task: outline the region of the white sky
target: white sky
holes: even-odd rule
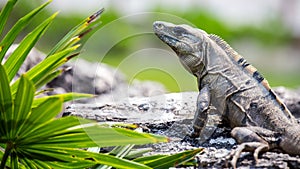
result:
[[[116,8],[124,15],[136,13],[150,11],[157,5],[165,8],[167,13],[167,9],[174,9],[182,11],[189,10],[189,7],[199,7],[199,10],[204,8],[205,9],[213,12],[216,16],[221,18],[225,23],[232,24],[259,24],[267,17],[273,17],[279,12],[285,20],[285,24],[292,29],[293,33],[297,36],[300,36],[300,0],[226,0],[125,0],[84,0],[54,0],[50,5],[54,11],[60,11],[60,15],[74,13],[80,13],[88,15],[102,7],[108,8],[112,6]],[[8,0],[0,0],[0,4],[4,4]],[[38,2],[48,0],[32,0]]]
[[[274,17],[278,12],[282,14],[288,27],[291,27],[295,34],[300,35],[300,9],[300,1],[296,0],[249,0],[245,1],[237,0],[170,0],[97,0],[53,0],[51,6],[55,11],[59,9],[60,14],[79,13],[89,14],[94,11],[102,7],[108,8],[112,6],[116,8],[121,14],[125,15],[142,12],[151,11],[155,6],[159,5],[162,7],[166,8],[166,13],[168,9],[174,9],[182,11],[189,10],[189,7],[199,6],[199,10],[203,8],[213,12],[216,16],[221,18],[225,23],[232,24],[258,24],[263,21],[267,17]]]

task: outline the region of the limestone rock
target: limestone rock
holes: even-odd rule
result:
[[[287,106],[288,108],[296,118],[300,118],[300,88],[299,88],[295,90],[291,90],[281,86],[282,87],[278,87],[274,88],[274,90],[282,100]]]
[[[163,135],[169,137],[171,141],[168,143],[164,143],[148,145],[154,150],[147,155],[160,154],[167,154],[174,153],[199,147],[204,147],[204,153],[202,153],[197,156],[198,162],[198,168],[226,168],[230,167],[228,156],[233,148],[235,148],[236,142],[230,135],[231,129],[223,125],[219,125],[211,136],[211,138],[205,142],[200,144],[196,139],[186,139],[186,136],[190,131],[195,109],[198,92],[184,92],[182,93],[173,93],[160,95],[152,97],[132,98],[127,98],[116,102],[92,104],[74,104],[67,108],[65,115],[73,115],[108,123],[112,122],[131,123],[138,124],[140,131]],[[279,168],[296,167],[300,165],[300,161],[299,157],[295,157],[285,154],[274,152],[266,152],[259,157],[259,162],[255,165],[253,154],[248,152],[243,152],[237,164],[238,168]],[[293,103],[296,99],[291,95],[292,91],[287,90],[281,91],[283,89],[276,89],[276,92],[283,96],[283,101],[295,100],[290,102]]]
[[[91,63],[86,61],[82,59],[75,59],[75,60],[68,62],[61,67],[66,70],[64,73],[46,85],[44,88],[53,88],[54,90],[46,94],[50,94],[49,95],[61,93],[71,92],[88,93],[96,95],[97,97],[90,99],[81,100],[76,102],[90,103],[107,102],[111,102],[120,100],[124,98],[140,96],[151,96],[164,93],[167,91],[162,84],[156,82],[148,81],[144,81],[146,82],[135,80],[132,84],[128,84],[127,80],[125,75],[118,70],[106,64],[102,63]],[[46,55],[34,48],[33,48],[24,62],[19,71],[14,79],[17,79],[20,75],[24,73],[30,69],[44,59]],[[10,48],[5,56],[4,62],[18,46],[17,44],[13,44]]]

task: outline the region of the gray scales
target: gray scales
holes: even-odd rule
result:
[[[154,31],[158,38],[168,45],[175,51],[184,67],[191,73],[197,77],[199,89],[199,94],[197,102],[197,107],[194,118],[192,137],[198,137],[203,140],[208,139],[217,125],[222,121],[230,125],[232,129],[231,134],[237,141],[239,145],[232,153],[230,157],[232,157],[231,164],[235,169],[236,163],[242,151],[254,151],[254,157],[257,162],[259,153],[275,149],[293,155],[300,155],[300,126],[297,121],[284,104],[273,91],[264,77],[251,65],[241,56],[229,46],[226,42],[216,35],[206,33],[205,31],[185,25],[176,25],[168,22],[156,21],[153,25]]]

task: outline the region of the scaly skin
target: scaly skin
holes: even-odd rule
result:
[[[257,161],[258,152],[274,149],[278,149],[292,155],[300,155],[300,126],[296,120],[286,107],[275,94],[261,74],[242,57],[230,47],[227,43],[217,36],[208,34],[205,31],[185,25],[175,25],[171,23],[156,21],[153,25],[155,34],[175,51],[184,67],[191,73],[197,77],[199,89],[199,94],[197,104],[197,108],[194,119],[192,137],[199,137],[203,140],[208,139],[217,125],[222,120],[226,121],[232,128],[231,134],[237,141],[241,145],[232,153],[232,164],[234,168],[241,151],[245,150],[254,151],[254,156]]]

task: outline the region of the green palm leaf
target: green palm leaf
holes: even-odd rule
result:
[[[27,119],[30,114],[31,110],[31,107],[33,100],[35,90],[33,85],[31,81],[27,80],[29,79],[24,76],[26,75],[22,75],[20,79],[20,81],[17,92],[16,96],[14,99],[14,111],[12,114],[12,121],[13,121],[10,132],[10,139],[12,139],[17,135],[18,135]]]
[[[44,167],[63,168],[86,168],[92,166],[96,164],[103,164],[115,167],[115,168],[138,169],[147,169],[151,168],[147,166],[142,164],[124,159],[122,159],[109,155],[105,154],[93,153],[81,150],[69,149],[63,148],[65,149],[56,148],[58,149],[52,149],[48,150],[46,147],[44,150],[31,149],[29,150],[30,154],[39,154],[39,159],[35,161],[41,161],[39,162],[44,163]],[[69,160],[73,160],[73,162],[68,162],[66,161],[71,161]],[[77,162],[79,161],[85,161],[83,162]],[[51,159],[53,160],[48,160]]]
[[[26,119],[22,120],[25,121],[24,127],[18,127],[20,128],[18,133],[20,133],[19,135],[23,135],[21,133],[27,133],[31,132],[36,128],[42,124],[47,122],[51,120],[60,113],[63,104],[61,98],[50,98],[46,100],[37,107],[32,109],[31,112],[30,117],[29,115]]]
[[[164,156],[158,155],[146,157],[142,157],[134,160],[134,161],[139,162],[153,168],[158,169],[163,169],[177,166],[182,164],[192,159],[194,156],[204,150],[202,149],[204,148],[198,148],[200,149],[190,150],[186,151],[172,155]]]
[[[28,25],[32,18],[36,15],[52,1],[48,1],[39,7],[33,10],[29,13],[17,21],[17,22],[10,30],[3,39],[0,44],[0,62],[1,62],[5,54],[11,45],[22,30]],[[2,11],[0,15],[0,35],[1,33],[3,28],[8,18],[8,16],[16,2],[18,1],[16,0],[9,0],[6,5]]]
[[[63,73],[66,69],[58,69],[60,70],[56,70],[46,75],[35,84],[35,87],[38,89],[42,87],[53,80],[54,79]]]
[[[8,136],[7,131],[8,133],[9,123],[13,120],[12,118],[12,114],[13,108],[12,101],[11,90],[9,84],[8,78],[4,67],[0,64],[0,106],[0,136],[4,137],[3,138],[3,139],[7,139]]]
[[[78,46],[73,46],[75,47],[71,47],[65,50],[52,55],[41,62],[37,65],[31,69],[26,73],[29,78],[35,85],[40,83],[40,80],[44,77],[51,73],[57,68],[69,60],[71,58],[68,58],[69,54],[78,48]],[[16,91],[19,80],[17,80],[12,86],[12,93],[14,94]]]
[[[69,47],[69,46],[74,44],[80,40],[83,35],[90,31],[91,26],[96,25],[101,21],[97,20],[102,13],[103,13],[104,9],[101,9],[92,15],[87,18],[82,22],[69,31],[67,35],[61,39],[53,49],[49,52],[48,56],[49,56],[57,52],[64,50]]]
[[[25,37],[19,45],[13,52],[9,58],[7,60],[4,65],[6,68],[8,75],[10,81],[11,81],[18,71],[22,64],[26,58],[31,49],[33,48],[37,41],[45,32],[57,14],[57,12],[47,19],[42,23],[34,30]]]
[[[56,114],[60,112],[63,100],[58,97],[50,97],[36,107],[28,111],[27,101],[23,95],[27,92],[31,92],[30,96],[32,101],[34,90],[33,85],[26,76],[22,76],[20,80],[19,87],[16,93],[14,103],[18,103],[19,107],[15,110],[17,119],[22,119],[18,126],[18,132],[6,141],[7,142],[6,149],[8,151],[3,154],[7,157],[10,153],[11,165],[16,167],[19,165],[18,160],[24,161],[24,165],[32,165],[36,167],[50,167],[50,163],[44,162],[50,159],[54,162],[59,163],[63,158],[66,162],[59,165],[68,164],[67,162],[76,162],[84,161],[85,164],[91,164],[85,162],[86,158],[90,157],[90,154],[86,152],[85,158],[75,158],[73,154],[69,154],[70,150],[69,149],[79,148],[99,146],[111,146],[138,143],[146,143],[164,141],[168,141],[163,137],[138,133],[125,129],[104,127],[88,120],[72,116],[56,119],[53,118]],[[19,114],[22,106],[25,114],[22,118]],[[0,140],[3,140],[4,135],[0,135]],[[96,160],[93,165],[98,164],[99,161]],[[34,159],[32,162],[28,161],[28,159]],[[28,158],[27,160],[19,158],[24,158]],[[110,164],[107,162],[103,164]],[[8,123],[5,120],[4,123]]]
[[[5,6],[1,11],[0,16],[1,20],[0,21],[0,35],[1,35],[6,23],[11,12],[14,6],[17,1],[18,0],[9,0]],[[0,47],[0,49],[2,49],[2,47]],[[0,61],[2,60],[1,58]],[[0,51],[1,53],[1,50]]]

